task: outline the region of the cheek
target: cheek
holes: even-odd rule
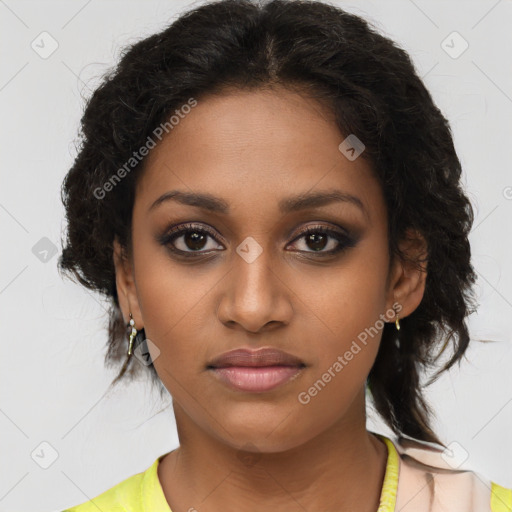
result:
[[[386,311],[386,284],[388,260],[382,255],[385,250],[380,244],[365,241],[364,245],[349,253],[341,259],[339,264],[329,269],[319,269],[305,273],[298,279],[292,280],[294,276],[290,276],[290,286],[299,298],[302,311],[296,318],[297,323],[302,323],[300,316],[309,317],[308,322],[316,325],[319,339],[329,346],[340,350],[368,329],[375,335],[375,329],[380,332],[384,326],[379,317]]]
[[[385,313],[385,309],[379,310],[380,302],[359,286],[357,293],[349,295],[333,293],[328,307],[322,308],[322,322],[318,322],[314,317],[310,318],[311,326],[316,325],[316,329],[311,328],[302,330],[303,334],[310,337],[316,358],[315,364],[309,369],[308,376],[300,388],[305,394],[304,400],[298,400],[319,413],[325,407],[343,407],[349,404],[364,384],[377,355],[385,321],[380,318]]]
[[[317,359],[307,383],[303,388],[307,395],[304,400],[311,399],[312,408],[320,408],[336,402],[341,406],[345,399],[351,400],[364,383],[377,355],[385,322],[390,320],[386,315],[386,292],[385,288],[388,262],[385,251],[385,239],[382,243],[374,242],[371,248],[369,242],[344,260],[341,265],[320,279],[304,281],[300,288],[295,290],[304,300],[298,315],[305,319],[299,321],[303,335],[310,336],[310,340],[304,338],[303,342],[307,344],[314,342],[314,351]],[[307,389],[313,385],[310,394]]]
[[[204,362],[204,358],[198,351],[204,350],[204,336],[200,336],[201,326],[198,322],[208,320],[198,313],[204,306],[208,291],[216,282],[211,278],[209,284],[207,272],[203,277],[198,277],[196,272],[178,267],[164,251],[157,249],[145,250],[142,243],[141,248],[133,254],[136,271],[137,294],[144,323],[146,336],[158,347],[160,353],[154,364],[157,370],[165,368],[173,372],[192,371],[191,364]]]

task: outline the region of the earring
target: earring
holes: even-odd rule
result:
[[[400,330],[399,317],[398,313],[397,315],[396,313],[395,326],[396,324],[396,329],[399,330]]]
[[[135,337],[137,334],[137,330],[134,325],[135,325],[135,322],[132,316],[131,312],[128,314],[130,315],[130,319],[129,323],[127,327],[131,326],[131,332],[129,336],[129,343],[128,356],[131,356],[132,352],[133,341]]]

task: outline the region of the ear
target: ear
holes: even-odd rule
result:
[[[133,264],[125,254],[116,236],[113,243],[113,256],[116,278],[116,285],[119,303],[125,324],[130,321],[130,311],[135,322],[135,328],[138,330],[142,329],[144,325],[139,305],[133,270]]]
[[[396,306],[396,311],[400,318],[406,317],[412,313],[418,307],[422,300],[425,289],[427,270],[428,246],[423,236],[417,231],[409,229],[406,233],[406,238],[400,241],[399,246],[402,252],[406,253],[408,257],[414,260],[421,260],[415,265],[413,262],[403,261],[396,256],[393,262],[389,280],[387,306],[388,308],[393,309],[393,304],[397,303]]]

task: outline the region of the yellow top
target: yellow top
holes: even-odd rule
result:
[[[148,469],[144,471],[127,478],[113,487],[91,500],[61,512],[172,512],[163,492],[157,473],[158,464],[165,455],[160,455]],[[399,487],[399,477],[411,475],[414,471],[418,471],[418,466],[409,466],[410,462],[402,457],[403,449],[398,450],[389,438],[380,434],[375,434],[384,441],[388,449],[386,468],[380,499],[380,504],[377,512],[395,512]],[[512,489],[505,488],[493,482],[488,482],[487,486],[481,486],[478,492],[485,493],[482,501],[488,504],[487,510],[477,507],[466,502],[463,508],[450,508],[451,512],[512,512]],[[428,508],[429,511],[448,510],[442,506],[448,503],[438,501],[444,490],[441,476],[437,481],[437,486],[434,501],[435,508]],[[450,492],[456,495],[459,485],[461,495],[468,496],[468,487],[463,488],[454,478],[447,481]],[[406,492],[413,493],[415,497],[421,496],[410,484],[409,488],[400,487],[400,496],[404,503],[410,500]],[[462,472],[471,477],[471,482],[482,482],[482,479],[471,472]],[[425,467],[431,476],[433,467],[430,465]],[[428,494],[428,502],[432,507],[432,496]],[[406,507],[403,512],[415,512]],[[472,491],[476,484],[470,483]],[[461,475],[460,471],[453,471],[457,475]],[[416,455],[422,452],[415,450]],[[461,501],[457,498],[457,505]],[[436,473],[434,478],[440,476]],[[415,504],[413,508],[419,506]]]

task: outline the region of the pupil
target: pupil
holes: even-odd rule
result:
[[[316,234],[312,233],[314,234],[310,234],[307,238],[308,247],[311,249],[318,250],[325,248],[326,244],[326,236],[323,234]],[[309,246],[309,242],[313,242],[313,247]],[[314,245],[319,243],[320,241],[320,246],[316,245],[317,246]]]

